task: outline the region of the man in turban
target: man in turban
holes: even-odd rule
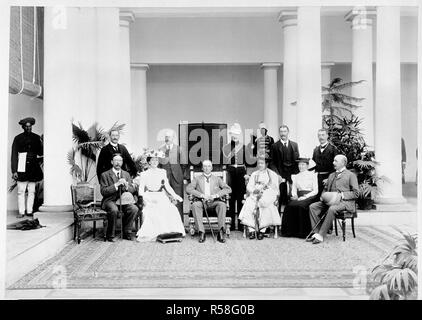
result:
[[[18,217],[24,217],[26,208],[26,215],[31,216],[33,215],[33,209],[35,194],[36,182],[43,180],[43,173],[40,164],[40,158],[42,158],[43,152],[42,142],[40,136],[32,132],[32,127],[35,123],[35,119],[31,117],[27,117],[17,122],[21,125],[23,132],[15,137],[12,144],[11,163],[12,178],[17,181],[18,195],[18,207],[19,213]],[[25,194],[27,190],[28,194],[26,201],[25,200]]]

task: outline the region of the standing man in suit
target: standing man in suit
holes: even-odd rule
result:
[[[168,180],[170,185],[173,189],[177,195],[179,195],[183,200],[184,196],[184,185],[187,181],[189,179],[187,169],[187,164],[181,164],[181,150],[179,146],[174,143],[174,132],[171,130],[167,130],[165,133],[165,143],[159,150],[165,154],[165,158],[160,158],[160,167],[166,170]],[[183,206],[183,202],[177,202],[176,206],[183,222],[184,220]]]
[[[120,154],[117,153],[113,155],[111,160],[112,168],[102,173],[100,180],[100,192],[103,197],[102,202],[102,208],[107,211],[107,217],[108,221],[106,235],[106,240],[110,242],[114,242],[113,238],[114,234],[116,218],[119,211],[116,202],[119,198],[121,193],[126,192],[133,194],[137,191],[135,186],[132,182],[132,178],[128,172],[122,170],[123,158]],[[138,207],[133,204],[122,205],[123,217],[123,239],[132,240],[132,230],[133,222],[138,212]]]
[[[186,188],[187,193],[193,195],[196,199],[192,205],[192,210],[194,217],[196,227],[199,231],[199,242],[201,243],[205,241],[205,232],[203,222],[203,216],[204,204],[201,200],[205,200],[206,209],[215,209],[218,217],[218,226],[219,232],[217,238],[219,242],[224,243],[225,241],[225,232],[224,227],[226,215],[226,203],[221,200],[222,197],[231,193],[231,188],[219,177],[212,175],[212,162],[209,160],[204,160],[202,166],[203,174],[193,179],[193,180]]]
[[[326,183],[328,178],[331,173],[335,171],[333,163],[335,156],[339,153],[336,147],[329,142],[328,141],[328,131],[325,129],[319,129],[318,132],[318,137],[320,145],[314,148],[312,159],[316,164],[314,168],[318,178],[318,197],[320,196],[324,188],[324,183]]]
[[[336,171],[330,174],[326,185],[324,191],[321,196],[321,199],[328,199],[325,196],[325,192],[334,192],[337,200],[329,203],[321,201],[311,204],[309,209],[312,228],[314,228],[320,219],[320,216],[326,212],[327,213],[320,227],[316,229],[314,234],[305,241],[312,241],[313,244],[318,244],[322,242],[328,230],[334,221],[336,213],[340,212],[344,210],[353,211],[355,210],[355,200],[358,196],[359,190],[357,178],[355,174],[346,169],[347,159],[345,155],[336,155],[333,162],[335,170]]]
[[[297,143],[293,141],[289,140],[289,129],[287,125],[280,125],[279,130],[280,140],[273,144],[271,150],[271,161],[269,167],[272,170],[282,177],[283,181],[280,185],[280,191],[279,212],[280,210],[280,206],[287,204],[288,200],[288,189],[287,184],[291,185],[292,183],[291,175],[299,173],[298,165],[299,151]]]
[[[29,117],[18,121],[24,131],[15,137],[12,144],[11,159],[11,165],[12,177],[17,183],[18,205],[19,213],[17,217],[20,218],[24,217],[26,208],[26,216],[33,216],[33,211],[36,187],[36,182],[43,180],[43,173],[39,161],[43,154],[42,140],[40,136],[32,132],[32,127],[35,123],[35,118]],[[28,194],[25,207],[25,193],[28,189]]]
[[[102,148],[98,157],[97,164],[97,174],[98,180],[100,183],[102,173],[112,168],[112,158],[115,153],[121,154],[123,161],[122,167],[125,171],[129,172],[132,177],[135,177],[137,174],[137,170],[134,162],[126,147],[124,145],[117,143],[119,142],[120,134],[118,130],[111,130],[110,133],[110,141],[107,145]]]

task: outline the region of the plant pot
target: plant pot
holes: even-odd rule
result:
[[[363,210],[372,210],[373,208],[374,200],[373,200],[370,198],[359,198],[356,200],[358,207],[358,209]]]

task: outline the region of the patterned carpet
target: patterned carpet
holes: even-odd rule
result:
[[[345,243],[340,236],[330,235],[321,245],[313,245],[301,239],[291,238],[266,238],[261,241],[244,239],[240,232],[232,233],[226,244],[214,243],[210,235],[202,245],[188,235],[182,243],[142,243],[119,240],[114,243],[104,242],[99,239],[86,238],[79,246],[73,243],[68,245],[57,255],[44,263],[15,283],[8,289],[49,288],[57,288],[58,279],[65,279],[67,288],[132,288],[165,287],[340,287],[352,287],[355,276],[353,269],[357,266],[363,266],[369,270],[391,250],[399,237],[398,233],[390,227],[357,227],[357,238],[353,238],[349,231]]]

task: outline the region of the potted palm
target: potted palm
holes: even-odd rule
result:
[[[417,276],[418,272],[417,265],[417,235],[405,234],[399,230],[403,237],[395,248],[384,259],[381,263],[373,268],[370,281],[370,300],[413,300],[417,298]]]
[[[379,182],[389,182],[388,178],[384,176],[379,176],[377,173],[376,168],[379,164],[375,159],[375,155],[373,151],[367,151],[362,153],[361,158],[353,162],[354,169],[357,175],[359,186],[359,195],[357,200],[358,208],[362,210],[369,210],[373,208],[373,205],[376,198],[381,192],[379,186]]]
[[[97,122],[85,130],[81,123],[76,124],[72,122],[72,129],[74,145],[67,155],[67,160],[70,166],[70,173],[74,179],[78,184],[85,183],[89,184],[95,177],[96,160],[98,151],[106,144],[109,139],[109,133],[112,129],[115,130],[122,131],[124,124],[120,125],[116,122],[109,131],[106,131],[99,126]]]

